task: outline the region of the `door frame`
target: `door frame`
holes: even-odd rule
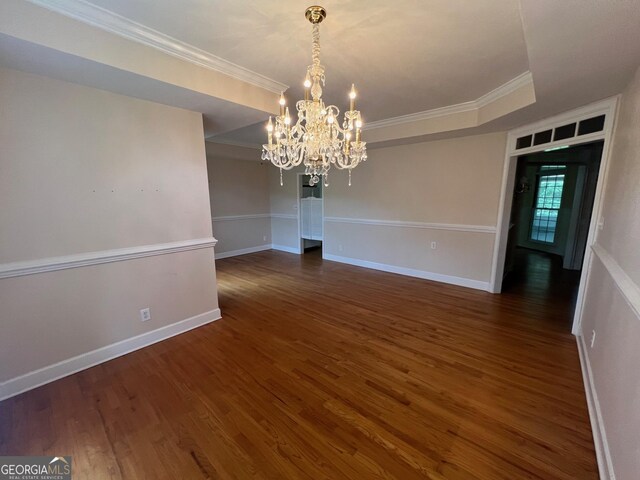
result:
[[[296,188],[297,196],[297,212],[298,234],[298,243],[299,253],[304,255],[304,239],[302,239],[301,206],[302,208],[301,199],[301,177],[309,175],[303,172],[298,172],[296,176],[297,190]],[[326,188],[323,183],[322,188],[322,227],[322,250],[324,253],[325,225],[325,211],[324,204],[327,186]],[[322,176],[320,182],[324,182]]]
[[[585,289],[591,270],[593,258],[592,247],[603,224],[601,217],[604,196],[609,168],[612,139],[620,95],[618,95],[568,112],[509,131],[507,139],[494,247],[490,288],[491,293],[501,293],[505,263],[508,234],[516,172],[517,160],[519,156],[564,146],[573,146],[600,140],[604,141],[601,161],[587,240],[572,329],[574,335],[581,335],[581,322],[585,296]],[[597,116],[605,114],[605,123],[602,131],[526,148],[516,149],[516,141],[520,137]]]

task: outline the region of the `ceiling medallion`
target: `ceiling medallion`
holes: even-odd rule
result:
[[[346,169],[349,173],[349,185],[351,185],[351,171],[362,161],[367,160],[366,143],[361,140],[362,118],[360,112],[355,109],[356,90],[353,84],[349,93],[350,104],[349,110],[345,111],[342,125],[339,121],[339,110],[335,105],[326,106],[322,99],[322,88],[325,84],[325,70],[320,61],[319,25],[326,17],[326,10],[319,6],[311,6],[305,11],[305,16],[312,24],[312,64],[308,67],[304,82],[304,100],[297,101],[297,122],[293,124],[283,93],[280,98],[280,114],[275,117],[275,123],[270,116],[267,126],[268,144],[263,145],[262,159],[267,160],[280,169],[280,184],[282,185],[282,171],[292,169],[304,163],[306,174],[310,176],[309,185],[316,185],[323,176],[324,185],[328,186],[328,174],[332,165],[341,170]]]

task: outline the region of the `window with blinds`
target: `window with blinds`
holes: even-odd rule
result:
[[[564,185],[565,175],[556,172],[567,166],[541,166],[538,178],[534,207],[530,232],[530,239],[536,241],[551,244],[555,241],[559,210],[560,210]]]

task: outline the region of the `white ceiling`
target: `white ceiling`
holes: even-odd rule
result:
[[[321,25],[322,63],[327,67],[327,84],[323,99],[344,108],[350,83],[356,83],[365,123],[461,104],[478,99],[529,70],[535,90],[535,103],[476,128],[444,134],[448,136],[511,128],[621,92],[640,62],[640,0],[399,0],[393,1],[322,0],[329,16]],[[286,95],[293,101],[302,96],[301,82],[310,59],[311,26],[303,16],[309,3],[296,0],[180,0],[91,0],[92,4],[127,20],[153,36],[154,31],[292,87]],[[0,35],[0,65],[28,70],[139,97],[202,111],[210,127],[206,131],[219,141],[260,144],[264,135],[263,112],[178,89],[153,81],[59,55]],[[84,0],[10,0],[27,2],[66,13],[94,8]],[[427,134],[400,140],[404,143],[434,138]],[[71,17],[91,23],[78,14]]]
[[[327,84],[323,98],[341,108],[348,102],[347,94],[352,82],[356,84],[360,93],[360,105],[366,120],[372,121],[474,100],[529,69],[518,0],[493,0],[480,2],[471,0],[374,0],[362,1],[324,0],[322,4],[328,12],[326,20],[320,25],[322,62],[326,67]],[[96,4],[252,70],[291,86],[292,99],[302,95],[301,85],[308,65],[311,61],[311,25],[303,16],[308,3],[297,0],[279,0],[275,3],[258,0],[91,0]]]

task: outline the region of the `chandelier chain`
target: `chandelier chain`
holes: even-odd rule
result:
[[[312,34],[312,62],[314,66],[320,66],[320,43],[319,24],[313,24],[312,29],[313,27]]]

